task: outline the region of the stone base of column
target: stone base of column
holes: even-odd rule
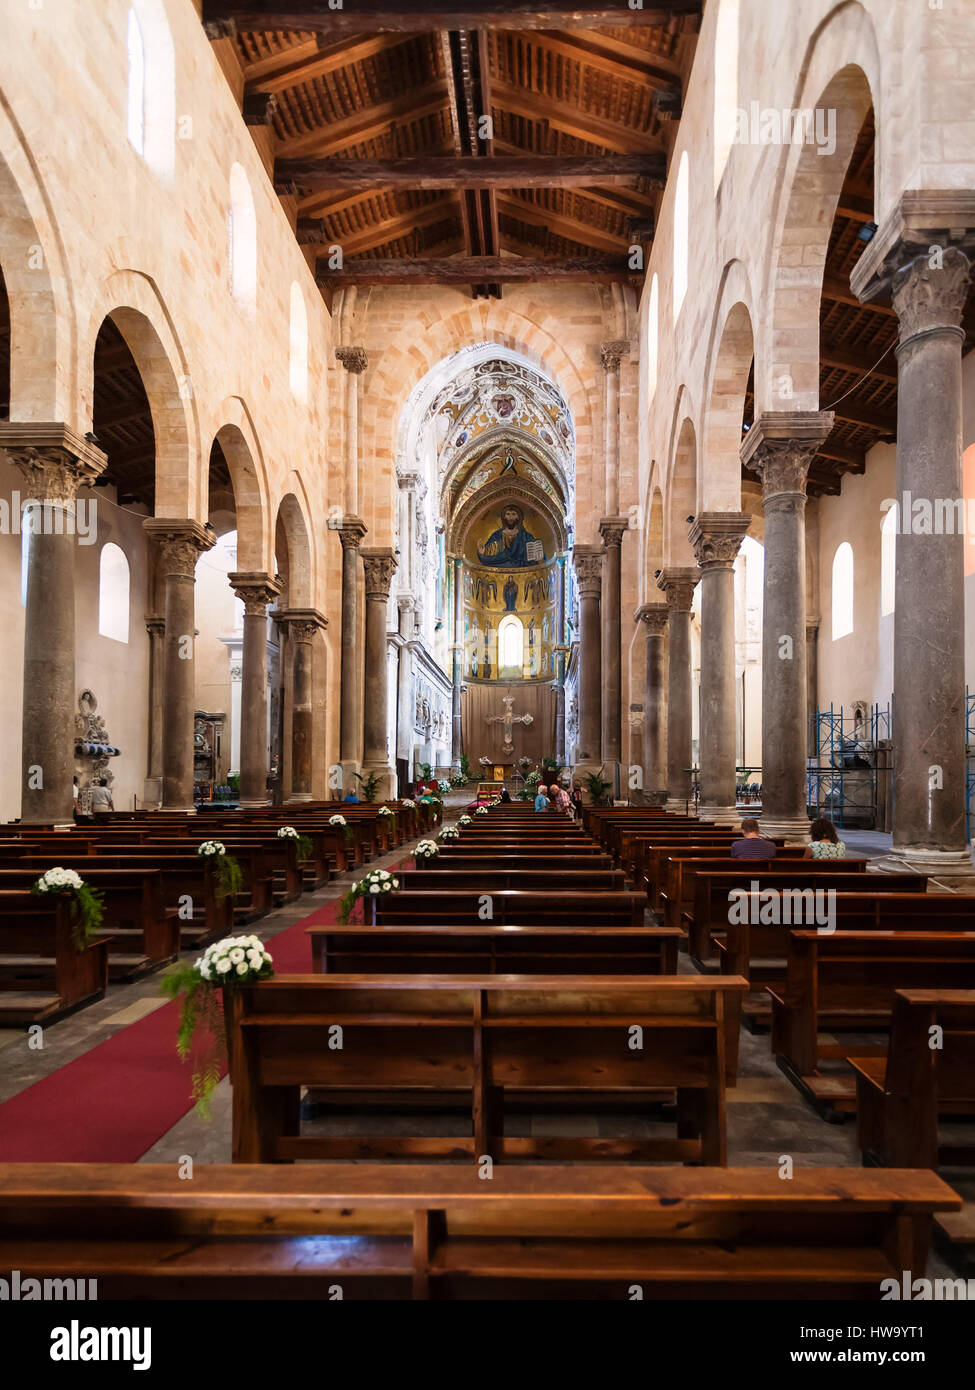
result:
[[[168,814],[172,813],[179,814],[196,814],[196,805],[191,802],[188,806],[166,805],[160,805],[157,809],[160,814]]]
[[[386,764],[372,763],[367,761],[362,764],[362,773],[367,779],[370,774],[375,773],[379,779],[373,804],[381,806],[388,800],[395,798],[396,776],[395,769]]]
[[[144,783],[143,800],[147,808],[160,806],[162,799],[162,777],[146,777]]]
[[[299,792],[290,794],[286,799],[285,804],[304,802],[309,802],[313,800],[312,792]]]
[[[683,816],[686,815],[696,819],[697,813],[690,798],[676,798],[667,796],[663,804],[666,811]]]
[[[931,876],[931,887],[938,885],[946,889],[960,888],[969,893],[975,891],[975,865],[967,851],[942,851],[902,849],[894,848],[890,854],[871,861],[866,868],[869,873],[897,873],[910,872],[925,873]]]
[[[807,816],[785,819],[768,819],[763,816],[759,818],[760,831],[763,837],[771,839],[783,838],[786,845],[805,845],[809,843],[810,822]]]
[[[341,771],[341,781],[338,788],[332,788],[333,792],[338,789],[340,801],[350,791],[358,792],[359,784],[356,776],[362,771],[362,764],[357,760],[342,760],[338,765]]]
[[[698,818],[703,821],[711,821],[718,825],[740,825],[741,814],[735,805],[706,805],[700,802],[697,813]]]
[[[240,799],[238,803],[240,809],[246,810],[251,809],[258,809],[267,807],[270,803],[269,795],[259,799]]]

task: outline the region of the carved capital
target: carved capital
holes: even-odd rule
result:
[[[227,576],[236,596],[243,601],[246,616],[266,617],[268,605],[280,595],[283,587],[280,581],[265,573],[234,572]]]
[[[607,549],[612,546],[620,546],[624,535],[629,528],[629,519],[625,517],[609,517],[601,519],[599,526],[599,533]]]
[[[417,489],[422,481],[422,476],[419,472],[413,471],[397,472],[397,484],[401,491],[411,491]]]
[[[165,634],[165,618],[153,616],[146,619],[146,629],[151,638],[162,638]]]
[[[393,551],[387,548],[361,549],[365,578],[365,591],[367,599],[388,600],[392,579],[398,566]]]
[[[669,617],[669,609],[666,603],[659,604],[644,604],[637,609],[634,615],[634,621],[643,622],[646,629],[647,637],[657,638],[662,637],[666,630]]]
[[[353,515],[344,516],[338,525],[333,528],[338,532],[343,550],[353,549],[358,550],[368,530],[365,524],[359,517]]]
[[[201,554],[212,548],[217,539],[215,532],[207,530],[202,524],[188,519],[184,521],[150,517],[143,522],[143,528],[159,547],[162,573],[168,576],[193,579],[197,562]]]
[[[368,362],[367,353],[364,347],[358,346],[344,346],[335,349],[335,356],[349,372],[358,375],[364,373],[367,368]]]
[[[963,338],[961,320],[971,279],[972,263],[970,256],[957,247],[950,247],[941,253],[934,266],[929,252],[912,256],[906,247],[891,277],[891,299],[898,318],[900,345],[917,335],[937,329],[953,329]]]
[[[629,355],[630,349],[630,344],[628,340],[615,340],[600,345],[600,355],[603,368],[608,373],[618,373],[622,358]]]
[[[704,512],[698,514],[689,533],[689,539],[693,548],[700,569],[732,568],[751,519],[747,513],[723,512]]]
[[[302,644],[311,643],[316,633],[325,630],[329,620],[315,609],[287,609],[275,615],[276,621],[285,628],[292,642]]]
[[[664,593],[667,605],[671,613],[690,613],[693,601],[694,589],[700,577],[699,571],[689,567],[676,567],[663,571],[657,582],[658,586]]]
[[[763,412],[746,435],[740,451],[743,466],[760,476],[764,501],[780,494],[805,494],[806,480],[813,458],[833,427],[834,417],[833,412]]]
[[[602,567],[603,553],[600,547],[593,546],[589,547],[578,545],[573,550],[573,562],[578,590],[583,598],[600,598],[602,583]]]
[[[82,437],[62,424],[32,424],[16,422],[0,422],[0,446],[24,478],[29,490],[29,500],[45,503],[73,503],[81,486],[90,486],[106,466],[106,455],[94,441],[94,436]]]

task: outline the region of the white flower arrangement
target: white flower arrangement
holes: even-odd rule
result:
[[[334,826],[343,827],[347,825],[347,821],[344,816],[337,814],[330,817],[328,823],[329,825]]]
[[[439,847],[434,840],[424,839],[419,841],[415,849],[414,854],[416,859],[427,859],[435,857],[440,854]]]
[[[465,827],[471,825],[473,821],[471,816],[466,814],[459,817],[457,824],[460,827]]]
[[[56,867],[46,871],[35,883],[34,889],[37,893],[60,892],[65,890],[78,891],[83,885],[83,879],[74,871]]]
[[[481,816],[488,814],[488,808],[484,806],[481,806],[476,809],[475,814]]]
[[[384,805],[378,809],[377,815],[393,816],[395,814],[393,810],[387,806]]]
[[[443,827],[438,834],[437,839],[441,842],[448,842],[460,839],[460,831],[453,825],[448,827]]]
[[[197,851],[198,857],[204,860],[216,874],[216,895],[219,900],[229,897],[235,898],[243,886],[243,873],[237,860],[231,856],[227,855],[225,845],[219,841],[209,840],[201,843]]]
[[[437,782],[438,789],[442,794],[446,794],[451,790],[449,781],[443,780],[442,779]]]
[[[218,858],[226,854],[225,846],[220,842],[212,840],[208,840],[200,844],[197,851],[199,857],[208,859],[213,858]]]
[[[203,955],[194,962],[194,967],[205,982],[213,984],[234,983],[250,983],[254,980],[267,977],[272,971],[272,958],[258,936],[254,935],[225,938],[207,947]]]
[[[410,799],[403,799],[401,803],[403,808],[411,810],[416,808],[416,802]]]
[[[337,916],[340,923],[346,923],[356,902],[361,898],[378,897],[400,887],[400,880],[386,870],[373,870],[362,879],[356,882],[339,901]]]
[[[75,871],[56,866],[44,872],[32,885],[31,892],[36,895],[69,895],[71,900],[71,937],[74,948],[79,952],[85,950],[102,925],[104,900],[103,894],[91,888]]]
[[[300,839],[298,830],[293,826],[288,825],[280,827],[277,831],[277,837],[281,838]]]

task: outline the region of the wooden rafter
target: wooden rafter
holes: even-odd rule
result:
[[[666,86],[680,85],[680,68],[674,61],[661,54],[588,30],[574,32],[544,33],[537,36],[548,51],[615,78],[638,83],[642,86],[658,84]]]
[[[522,0],[484,0],[476,7],[466,9],[456,0],[421,0],[415,5],[392,6],[389,0],[358,0],[339,10],[323,0],[247,0],[204,0],[201,17],[211,37],[223,37],[229,33],[260,30],[313,32],[336,38],[365,31],[410,32],[492,29],[517,30],[555,30],[584,27],[661,27],[676,19],[700,17],[703,0],[671,0],[665,4],[646,3],[642,9],[618,3],[582,4],[577,0],[548,0],[543,4],[526,3]]]
[[[447,97],[447,86],[444,80],[436,80],[417,90],[406,93],[361,111],[350,117],[280,141],[277,152],[283,159],[315,154],[326,148],[330,154],[359,145],[387,133],[395,122],[415,122],[442,111]]]
[[[621,153],[633,153],[641,151],[661,151],[663,146],[660,138],[648,132],[635,130],[584,111],[577,106],[568,105],[549,96],[543,96],[516,88],[505,83],[494,83],[495,101],[507,111],[531,121],[547,123],[549,127],[584,142]]]
[[[498,208],[503,215],[517,219],[531,226],[549,229],[553,234],[601,251],[623,253],[631,243],[625,234],[607,232],[577,218],[552,212],[548,209],[505,194],[498,194]]]
[[[664,180],[667,162],[662,154],[620,154],[558,158],[523,153],[488,156],[425,156],[388,160],[360,160],[322,156],[277,160],[275,167],[275,182],[294,185],[310,192],[341,190],[350,192],[407,189],[415,190],[474,189],[575,188],[595,185],[611,187],[628,185],[638,177]],[[650,209],[652,200],[635,194]]]
[[[244,68],[245,94],[258,93],[273,94],[327,75],[388,50],[408,40],[410,35],[375,34],[350,38],[325,46],[314,40],[275,56],[273,63],[269,60]],[[262,69],[259,74],[253,71],[256,67]]]
[[[491,259],[459,257],[451,259],[423,258],[412,260],[380,259],[347,261],[342,271],[320,272],[319,280],[334,285],[399,285],[436,284],[458,286],[488,283],[573,282],[602,282],[627,280],[637,284],[644,278],[631,270],[625,257],[595,257],[576,260],[541,260],[512,256]]]

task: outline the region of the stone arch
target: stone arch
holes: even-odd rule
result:
[[[273,556],[273,537],[270,533],[267,472],[265,459],[250,414],[240,397],[229,397],[219,408],[219,417],[224,421],[213,437],[219,443],[230,472],[236,512],[238,543],[238,566],[241,571],[265,572],[269,570]]]
[[[656,571],[662,569],[664,564],[664,497],[658,482],[651,482],[644,552],[644,590],[647,602],[655,602],[662,601],[657,588]]]
[[[138,369],[149,404],[155,439],[155,512],[156,516],[203,520],[205,483],[201,466],[200,435],[196,403],[186,358],[170,315],[155,282],[144,273],[129,269],[114,271],[102,286],[89,322],[82,359],[86,366],[86,402],[90,421],[93,396],[94,351],[98,332],[106,317],[112,321],[122,335]]]
[[[819,406],[819,314],[824,268],[835,210],[858,133],[880,86],[880,59],[872,21],[857,0],[849,0],[832,11],[811,35],[791,107],[836,112],[835,141],[831,150],[807,142],[783,144],[776,183],[777,197],[765,276],[766,323],[758,336],[762,352],[756,360],[756,417],[763,411],[817,410]],[[878,123],[878,163],[884,132]],[[846,61],[838,68],[835,53],[843,53]]]
[[[665,510],[664,553],[668,567],[693,566],[696,562],[693,550],[688,539],[688,517],[696,514],[697,446],[697,434],[691,415],[683,414],[677,431]]]
[[[275,553],[278,569],[285,586],[278,603],[279,608],[309,608],[313,606],[314,584],[312,547],[307,519],[307,502],[300,482],[294,474],[292,480],[299,492],[290,491],[281,498],[277,508],[274,541]]]
[[[755,350],[747,275],[741,261],[732,261],[725,269],[711,332],[706,377],[706,409],[699,493],[702,511],[740,510],[741,505],[741,475],[740,452],[746,389]]]

